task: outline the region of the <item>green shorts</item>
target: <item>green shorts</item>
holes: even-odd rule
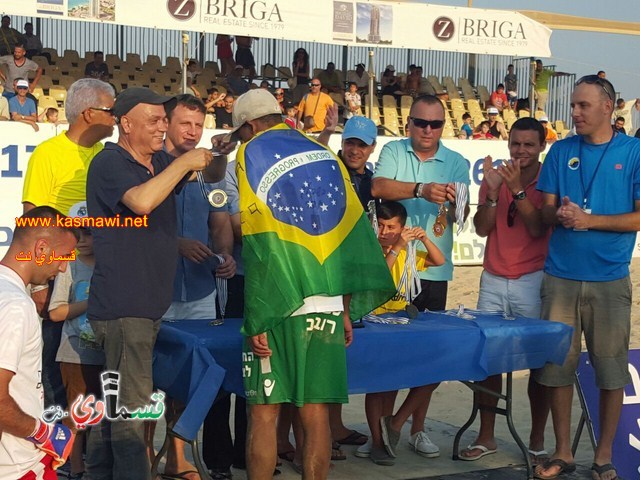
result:
[[[261,358],[253,354],[249,341],[244,342],[243,353],[243,374],[246,399],[248,404],[271,404],[290,403],[300,406],[310,403],[348,403],[343,313],[310,313],[305,315],[289,317],[272,330],[266,332],[268,344],[273,354],[269,357]]]

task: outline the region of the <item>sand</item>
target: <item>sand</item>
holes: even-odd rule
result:
[[[480,278],[482,267],[478,266],[459,266],[454,269],[454,280],[449,284],[447,308],[454,308],[461,304],[469,308],[475,308],[477,303]],[[640,304],[640,258],[634,258],[631,263],[631,277],[633,288],[633,296],[631,316],[631,329],[630,348],[640,348],[640,308],[634,308]]]

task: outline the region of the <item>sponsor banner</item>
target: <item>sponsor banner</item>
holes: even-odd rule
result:
[[[549,44],[551,32],[547,27],[515,11],[454,7],[408,2],[394,2],[337,0],[317,2],[301,7],[300,0],[40,0],[0,0],[0,11],[10,15],[41,16],[74,20],[116,23],[122,25],[215,33],[336,44],[437,50],[515,56],[550,56]],[[139,15],[143,11],[154,12],[154,15]]]
[[[4,255],[11,241],[15,218],[22,213],[22,187],[29,157],[31,153],[39,143],[63,131],[64,127],[57,127],[46,124],[40,124],[40,132],[34,132],[28,125],[5,122],[0,133],[0,204],[4,206],[0,211],[0,257]],[[477,265],[482,264],[485,240],[476,235],[472,220],[478,200],[479,189],[483,174],[483,158],[490,154],[495,162],[510,158],[506,141],[479,141],[454,139],[443,141],[444,145],[462,155],[469,163],[471,182],[469,192],[471,212],[463,230],[459,236],[454,235],[453,262],[457,265]],[[373,170],[383,146],[388,142],[398,140],[392,137],[378,137],[375,150],[370,158],[369,167]],[[209,147],[211,136],[225,131],[205,130],[199,147]],[[336,152],[341,148],[341,135],[333,135],[329,143],[330,147]],[[632,253],[634,257],[640,257],[640,236]],[[117,141],[117,135],[108,140]]]
[[[615,466],[619,478],[636,479],[640,477],[640,349],[629,350],[629,361],[628,366],[631,377],[631,383],[625,387],[624,392],[623,404],[619,422],[613,444],[612,462]],[[579,382],[584,394],[588,411],[593,422],[595,433],[597,439],[600,433],[599,416],[599,391],[595,382],[595,372],[591,365],[588,354],[584,351],[581,355],[578,368]],[[588,435],[586,428],[582,435]]]

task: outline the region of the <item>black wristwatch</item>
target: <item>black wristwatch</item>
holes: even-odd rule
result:
[[[512,198],[515,200],[524,200],[527,196],[525,191],[523,190],[520,191],[514,194],[512,194]]]

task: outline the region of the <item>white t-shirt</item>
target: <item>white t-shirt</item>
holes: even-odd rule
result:
[[[26,414],[40,419],[44,408],[44,396],[41,378],[42,347],[41,324],[34,304],[21,278],[10,268],[0,265],[0,368],[11,371],[15,373],[9,384],[9,394]],[[40,462],[44,455],[33,443],[3,432],[0,441],[0,479],[11,479],[20,478]]]

